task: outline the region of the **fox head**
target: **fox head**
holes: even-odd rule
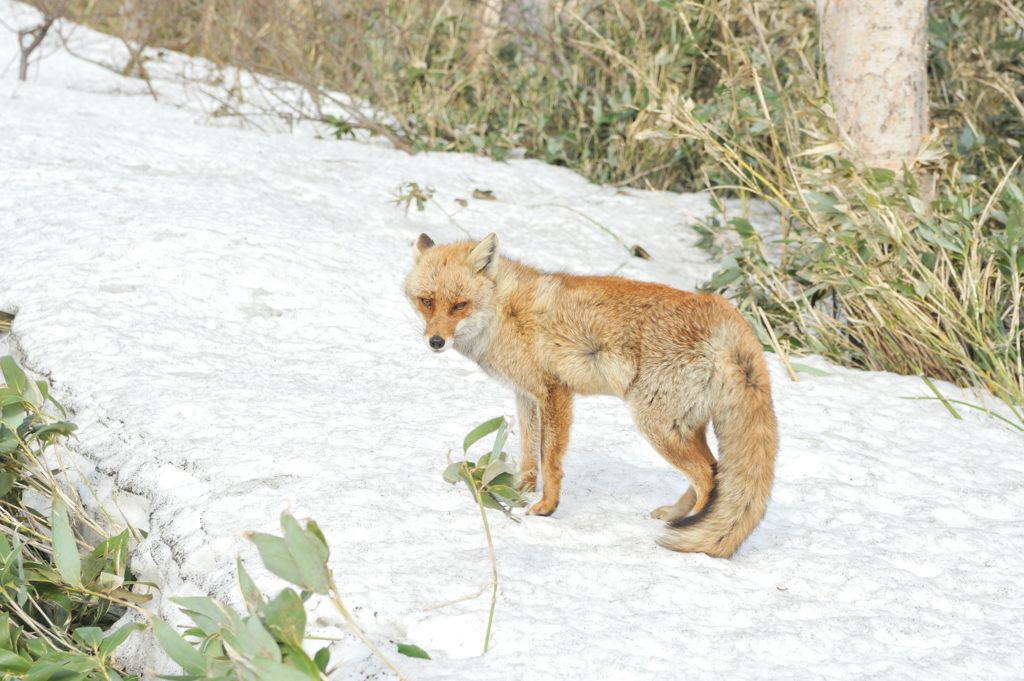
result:
[[[414,266],[405,283],[405,292],[412,305],[421,315],[425,323],[424,338],[429,348],[435,352],[442,352],[454,345],[461,351],[469,351],[473,343],[487,327],[491,317],[489,306],[494,293],[499,267],[498,240],[492,233],[478,243],[468,242],[437,245],[425,234],[421,234],[414,247]]]

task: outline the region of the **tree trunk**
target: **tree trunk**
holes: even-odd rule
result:
[[[472,73],[482,70],[490,52],[499,27],[503,0],[477,0],[477,4],[474,14],[474,29],[472,37],[470,51],[473,56]]]
[[[920,145],[929,128],[927,85],[927,0],[816,0],[829,85],[839,124],[849,136],[862,160],[869,166],[899,171],[904,163],[911,169]]]

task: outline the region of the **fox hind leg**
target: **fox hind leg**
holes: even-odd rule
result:
[[[686,516],[692,512],[697,513],[706,505],[715,483],[716,462],[706,440],[707,417],[696,421],[701,425],[693,425],[693,410],[688,411],[683,417],[671,418],[656,404],[657,400],[651,399],[649,403],[640,407],[633,401],[633,415],[638,428],[657,452],[672,465],[684,473],[690,483],[690,487],[675,504],[660,507],[651,513],[652,517],[670,522]]]
[[[706,440],[706,423],[694,430],[689,442],[681,446],[667,448],[668,452],[658,450],[666,460],[685,474],[691,483],[690,487],[674,505],[660,507],[651,513],[652,517],[670,522],[678,518],[684,517],[692,511],[697,514],[707,502],[711,489],[714,485],[714,478],[716,463]]]

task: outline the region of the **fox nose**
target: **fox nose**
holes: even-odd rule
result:
[[[433,335],[429,340],[429,344],[430,348],[436,351],[441,349],[445,345],[445,341],[442,337],[438,335]]]

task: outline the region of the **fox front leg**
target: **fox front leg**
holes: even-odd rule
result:
[[[558,506],[562,473],[561,462],[566,450],[572,418],[572,393],[566,385],[554,384],[548,387],[547,394],[539,400],[539,405],[541,428],[541,452],[542,498],[526,512],[530,515],[548,516],[552,514]]]
[[[537,486],[538,467],[541,444],[541,433],[539,403],[532,396],[522,393],[517,393],[517,414],[520,426],[521,447],[518,468],[514,483],[517,490],[521,493],[529,493],[535,491]]]

